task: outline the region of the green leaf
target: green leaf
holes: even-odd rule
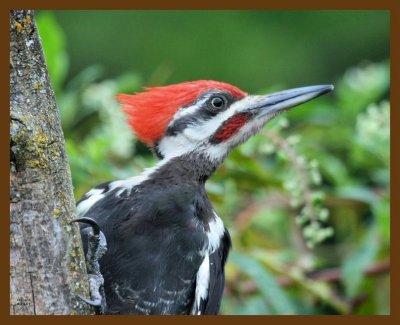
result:
[[[339,187],[337,190],[337,196],[343,198],[356,200],[367,203],[372,204],[376,203],[377,197],[372,190],[368,189],[370,188],[354,185],[352,186],[347,186]]]
[[[287,315],[296,314],[295,306],[285,292],[277,283],[273,275],[258,262],[254,258],[246,256],[236,252],[232,252],[229,261],[235,264],[245,273],[251,277],[256,284],[264,298],[266,299],[274,314],[278,314]]]
[[[367,233],[365,235],[359,247],[351,254],[347,257],[342,265],[343,282],[344,282],[346,288],[346,292],[349,297],[353,297],[358,294],[364,278],[364,270],[373,263],[373,262],[378,250],[378,243],[377,230],[375,226],[371,226]]]

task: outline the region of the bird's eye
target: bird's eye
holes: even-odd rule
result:
[[[213,97],[211,100],[211,106],[216,109],[219,109],[223,107],[225,103],[224,99],[222,97],[218,96],[217,97]]]

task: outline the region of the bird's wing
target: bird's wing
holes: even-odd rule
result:
[[[131,191],[123,192],[119,187],[105,185],[90,192],[78,203],[78,208],[84,217],[93,218],[98,224],[108,243],[108,251],[100,261],[101,271],[105,281],[104,285],[107,302],[107,313],[116,314],[186,314],[190,312],[195,290],[195,280],[194,276],[202,263],[203,257],[200,253],[207,242],[207,236],[199,227],[193,216],[196,207],[193,202],[197,192],[191,187],[175,187],[157,188],[149,195],[143,191]],[[82,236],[86,236],[88,231],[83,226],[81,230]]]
[[[200,299],[200,303],[195,307],[193,312],[194,314],[211,315],[216,315],[219,311],[223,293],[224,287],[225,278],[224,271],[224,265],[226,261],[231,244],[231,240],[228,232],[226,230],[221,241],[221,243],[216,251],[209,255],[209,272],[208,295],[204,299],[202,298]],[[197,282],[197,287],[199,284]]]

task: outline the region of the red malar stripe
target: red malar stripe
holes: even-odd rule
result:
[[[250,117],[250,115],[246,113],[242,113],[234,116],[229,119],[223,123],[223,124],[216,132],[213,137],[212,142],[217,143],[219,143],[227,140],[237,133],[241,127],[249,121]]]

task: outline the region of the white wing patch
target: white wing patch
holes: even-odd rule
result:
[[[209,230],[207,233],[209,244],[208,250],[210,254],[212,253],[219,248],[221,239],[225,231],[225,228],[223,223],[220,217],[214,212],[215,219],[212,220],[209,224]]]
[[[80,202],[77,206],[77,216],[79,217],[83,217],[87,212],[94,204],[105,196],[103,193],[105,189],[93,189],[88,192],[87,193],[88,198]]]
[[[114,181],[109,184],[110,191],[111,191],[117,188],[119,189],[115,194],[118,198],[125,191],[131,191],[134,187],[138,185],[147,179],[147,176],[142,174],[142,175],[135,176],[124,180],[120,180]]]
[[[208,252],[205,256],[203,261],[198,271],[196,279],[196,283],[195,298],[191,313],[197,315],[201,314],[200,308],[201,300],[205,300],[208,295],[210,273],[209,256]]]
[[[116,192],[116,196],[119,196],[126,190],[130,191],[135,187],[139,185],[150,178],[151,175],[155,172],[162,166],[168,163],[170,159],[164,159],[160,161],[156,164],[156,165],[150,168],[146,168],[140,175],[128,178],[129,179],[113,181],[109,184],[110,190],[110,191],[116,189],[117,187],[120,191]]]
[[[77,206],[77,216],[82,218],[95,203],[103,198],[110,192],[115,189],[119,189],[115,194],[118,198],[125,190],[130,191],[136,186],[149,179],[150,175],[163,165],[168,163],[168,159],[164,159],[154,166],[155,167],[145,169],[140,175],[128,178],[129,179],[113,181],[109,183],[107,192],[104,188],[98,189],[95,188],[86,193],[87,198],[79,203]]]
[[[224,224],[217,214],[214,212],[215,217],[209,224],[209,231],[207,232],[208,242],[208,247],[206,251],[204,259],[198,271],[196,279],[196,286],[194,303],[192,309],[191,314],[200,315],[201,313],[200,308],[201,300],[206,300],[208,296],[209,291],[210,277],[210,264],[209,255],[216,251],[219,247],[221,243],[221,238],[223,237],[225,230]]]

